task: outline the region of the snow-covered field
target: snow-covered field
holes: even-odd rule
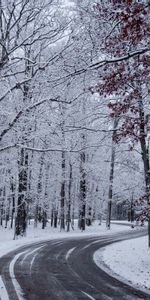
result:
[[[41,228],[41,224],[38,225],[38,228],[34,228],[33,222],[31,220],[31,225],[28,225],[27,233],[26,237],[19,237],[18,239],[14,240],[13,239],[14,234],[12,229],[1,227],[0,228],[0,257],[13,250],[17,249],[18,247],[37,242],[45,240],[68,238],[73,238],[81,236],[101,236],[101,235],[113,233],[122,231],[126,230],[130,230],[130,228],[121,226],[122,225],[113,225],[112,223],[111,229],[110,231],[106,230],[105,223],[104,223],[100,226],[99,227],[98,222],[95,221],[93,225],[89,227],[86,227],[86,228],[85,232],[81,232],[78,228],[77,226],[77,222],[75,220],[75,225],[74,232],[71,228],[70,232],[60,232],[59,228],[55,229],[50,227],[50,223],[47,223],[47,227],[43,230]]]
[[[108,271],[117,278],[121,277],[121,279],[130,284],[132,284],[141,289],[146,288],[147,293],[150,293],[150,250],[148,247],[148,236],[142,237],[130,240],[119,242],[102,249],[95,252],[94,260],[99,267],[103,267],[105,271]]]

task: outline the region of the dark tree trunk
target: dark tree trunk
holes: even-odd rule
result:
[[[146,141],[145,124],[145,119],[143,101],[142,97],[141,95],[138,99],[139,110],[140,126],[140,138],[141,152],[144,168],[145,182],[146,188],[146,192],[149,193],[150,191],[150,170],[149,153],[149,144],[147,148]],[[148,244],[150,248],[150,218],[149,216],[148,223]],[[147,203],[149,207],[150,205],[150,195],[147,200]]]
[[[58,210],[55,210],[54,213],[54,228],[57,228],[58,216]]]
[[[14,190],[14,186],[13,182],[11,182],[11,186],[12,196],[12,203],[11,218],[11,225],[10,223],[11,230],[13,228],[13,224],[15,209],[15,201]]]
[[[54,221],[54,209],[52,207],[51,214],[51,227],[53,227]]]
[[[4,211],[3,207],[3,203],[2,202],[0,210],[1,214],[0,219],[0,225],[3,226],[3,211]]]
[[[13,223],[14,219],[15,207],[14,209],[15,205],[15,199],[13,196],[13,205],[11,213],[11,222],[10,227],[12,230],[13,227]]]
[[[148,238],[149,236],[148,243],[149,248],[150,246],[150,218],[148,221]]]
[[[69,166],[70,166],[69,181],[69,193],[68,197],[69,195],[68,199],[69,197],[68,201],[67,214],[66,222],[67,224],[67,232],[71,231],[70,230],[71,216],[71,195],[72,179],[72,166],[70,162]]]
[[[51,211],[51,227],[57,228],[58,215],[58,211],[54,206]]]
[[[79,227],[83,232],[85,229],[85,223],[86,207],[86,180],[85,163],[85,152],[82,152],[80,156],[80,199],[79,216]]]
[[[71,224],[71,227],[73,231],[74,229],[74,207],[72,210]]]
[[[8,61],[9,57],[8,59],[8,53],[7,49],[8,47],[7,42],[8,44],[8,38],[6,38],[5,33],[5,25],[6,23],[5,18],[5,14],[3,10],[3,4],[1,0],[0,1],[0,32],[1,48],[1,52],[0,67],[0,71]]]
[[[113,133],[112,137],[112,141],[111,158],[110,170],[109,183],[108,199],[107,210],[106,227],[108,229],[110,229],[111,219],[112,204],[113,190],[114,171],[115,161],[115,148],[114,137],[115,131],[118,125],[118,120],[117,118],[115,119],[114,120]]]
[[[18,194],[17,213],[15,225],[16,227],[16,235],[23,235],[26,233],[27,221],[27,213],[26,200],[27,182],[27,178],[28,160],[28,155],[26,151],[27,150],[21,149],[19,164],[19,174],[18,193]]]
[[[28,161],[29,159],[27,150],[22,148],[20,152],[20,156],[18,160],[18,165],[19,169],[18,180],[19,180],[18,185],[18,197],[17,210],[17,214],[15,223],[16,229],[15,231],[16,235],[25,235],[27,226],[27,213],[28,193]],[[25,60],[25,73],[26,77],[30,78],[32,76],[31,72],[32,68],[29,61],[30,59],[30,49],[28,46],[24,46],[25,56],[29,58],[29,59]],[[28,93],[30,92],[30,86],[28,82],[25,82],[23,86],[23,99],[24,105],[28,105],[28,100],[32,98],[32,93]],[[24,119],[24,122],[22,130],[23,131],[22,138],[22,142],[25,144],[28,138],[28,129],[29,131],[28,123],[26,119]]]
[[[10,206],[8,208],[7,207],[5,212],[5,228],[7,228],[7,226],[9,221],[9,208]],[[10,204],[9,204],[10,205]]]
[[[87,226],[91,226],[92,224],[92,208],[90,207],[88,207],[87,212],[86,224]]]
[[[38,217],[39,209],[37,204],[35,208],[34,222],[34,226],[36,229],[38,221]]]
[[[61,190],[60,194],[61,198],[60,203],[60,230],[64,230],[65,228],[65,211],[64,213],[65,206],[65,153],[66,152],[62,151],[62,165],[61,163],[62,171],[62,175]]]
[[[43,210],[42,217],[42,229],[46,229],[45,228],[47,224],[47,214],[45,210]]]
[[[34,226],[37,227],[38,222],[41,222],[42,220],[41,203],[41,201],[42,187],[43,189],[42,184],[42,179],[44,160],[44,155],[43,152],[40,158],[40,167],[38,176],[37,193],[36,205],[35,209],[35,213]]]
[[[131,228],[134,228],[134,223],[133,225],[134,219],[134,205],[133,196],[133,192],[132,194],[131,203],[130,214]]]

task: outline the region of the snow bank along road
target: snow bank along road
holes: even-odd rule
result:
[[[150,295],[136,289],[112,277],[96,266],[93,260],[93,253],[99,248],[104,247],[116,241],[143,235],[146,230],[139,230],[141,231],[132,232],[118,233],[113,235],[98,237],[92,237],[56,240],[37,243],[33,245],[23,247],[6,255],[0,259],[0,299],[3,300],[73,300],[108,300],[112,299],[119,300],[150,299]]]

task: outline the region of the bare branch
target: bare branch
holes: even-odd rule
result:
[[[0,148],[0,152],[2,152],[8,150],[12,148],[22,148],[27,150],[41,153],[54,152],[58,152],[63,153],[61,152],[70,153],[79,153],[85,150],[86,149],[94,148],[98,149],[99,147],[103,147],[103,144],[87,146],[76,150],[66,149],[58,149],[46,148],[48,149],[42,148],[44,149],[29,147],[22,144],[12,144],[14,145],[9,145],[2,148]]]
[[[104,66],[108,64],[111,64],[119,62],[126,60],[128,60],[133,57],[138,56],[147,52],[150,52],[150,48],[148,47],[141,49],[131,52],[124,56],[120,57],[115,57],[109,60],[108,58],[108,60],[106,59],[95,63],[90,65],[88,68],[89,69],[97,69]]]
[[[31,111],[33,109],[39,106],[44,103],[49,101],[54,102],[68,103],[67,104],[69,103],[64,101],[59,100],[59,98],[50,98],[48,99],[44,99],[38,102],[37,102],[32,105],[27,107],[28,108],[23,108],[23,109],[19,111],[12,121],[8,124],[8,127],[3,130],[0,135],[0,142],[4,136],[17,122],[23,114],[27,112],[27,113]]]
[[[72,76],[80,75],[90,70],[98,70],[98,69],[110,64],[118,63],[122,61],[125,61],[137,56],[150,52],[150,48],[148,47],[141,49],[131,52],[124,56],[120,57],[115,57],[111,59],[105,59],[92,64],[82,69],[76,71],[58,79],[56,80],[61,80],[65,78],[74,77]]]
[[[107,130],[103,129],[97,129],[81,126],[72,126],[68,125],[70,126],[66,126],[66,128],[71,128],[67,130],[63,130],[66,132],[72,132],[76,131],[85,130],[93,132],[105,132],[103,133],[114,132],[118,130],[116,129],[111,129]]]

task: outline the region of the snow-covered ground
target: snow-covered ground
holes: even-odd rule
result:
[[[121,279],[130,284],[132,284],[141,289],[146,288],[147,293],[150,293],[150,250],[148,247],[148,236],[129,240],[115,243],[115,244],[107,246],[107,247],[99,250],[95,252],[94,256],[94,260],[99,267],[103,267],[105,271],[107,271],[116,277]]]
[[[86,228],[85,232],[81,232],[78,228],[77,226],[77,222],[75,220],[75,228],[74,232],[71,228],[70,232],[60,232],[59,228],[55,229],[50,227],[50,223],[48,223],[46,228],[43,231],[41,228],[41,224],[38,225],[38,228],[34,228],[34,224],[31,220],[31,225],[28,225],[27,233],[26,237],[19,237],[18,239],[14,240],[13,239],[13,230],[8,228],[0,227],[0,257],[11,251],[16,249],[21,246],[45,240],[48,240],[62,238],[73,238],[81,236],[101,236],[101,235],[113,233],[127,230],[131,230],[130,228],[121,226],[122,225],[113,225],[112,223],[111,229],[110,231],[106,230],[105,223],[104,223],[100,226],[99,227],[98,222],[95,221],[93,225],[89,227],[86,227]]]

